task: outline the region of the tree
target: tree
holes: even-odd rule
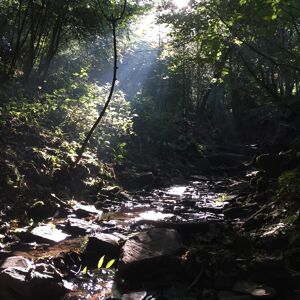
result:
[[[110,91],[106,102],[99,116],[96,121],[87,134],[78,153],[78,155],[73,165],[71,166],[75,167],[79,163],[91,137],[97,127],[101,121],[111,101],[117,79],[117,71],[118,67],[117,65],[118,61],[117,40],[116,29],[120,21],[123,17],[125,13],[127,2],[127,0],[124,0],[122,9],[120,13],[116,15],[114,14],[108,15],[102,7],[99,1],[98,2],[100,9],[106,20],[110,23],[112,27],[113,43],[114,55],[113,76]],[[112,6],[115,10],[115,1]]]

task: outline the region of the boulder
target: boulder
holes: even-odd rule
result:
[[[120,238],[112,234],[99,233],[88,237],[87,243],[83,250],[82,256],[84,261],[89,265],[93,266],[93,267],[97,266],[98,260],[104,255],[111,259],[115,259],[119,258],[120,254],[121,246],[120,247],[121,240]]]
[[[0,276],[0,290],[4,290],[14,295],[14,299],[26,299],[30,300],[47,299],[57,299],[64,295],[67,291],[63,284],[62,280],[59,278],[54,278],[52,275],[39,273],[31,269],[13,268],[8,268],[1,271]]]
[[[148,231],[139,233],[130,239],[126,241],[122,249],[123,253],[122,259],[124,262],[126,264],[145,259],[167,255],[173,255],[178,253],[185,248],[184,247],[179,234],[176,230],[172,229],[162,228],[153,228]]]
[[[185,278],[186,278],[185,269],[182,260],[174,255],[184,249],[180,236],[176,230],[164,228],[153,228],[148,231],[139,233],[127,240],[122,249],[123,253],[122,258],[124,265],[120,265],[117,275],[117,278],[121,279],[118,284],[120,289],[125,291],[135,289],[140,289],[144,287],[150,288],[154,288],[173,284]]]

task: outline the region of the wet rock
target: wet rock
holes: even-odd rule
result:
[[[254,282],[240,281],[239,281],[234,284],[233,291],[245,294],[249,294],[253,297],[258,298],[269,298],[267,299],[274,298],[276,295],[276,291],[271,287],[266,286],[262,284],[252,283]]]
[[[31,262],[27,259],[21,256],[11,256],[13,257],[8,257],[3,263],[0,268],[0,269],[15,268],[20,268],[26,270],[27,270],[32,266]]]
[[[157,228],[153,228],[146,232],[139,233],[132,238],[126,241],[122,249],[123,253],[122,260],[127,264],[135,261],[166,255],[172,255],[177,253],[184,249],[179,233],[175,229]]]
[[[46,224],[48,225],[42,225],[34,228],[31,232],[31,233],[35,238],[37,237],[49,242],[53,243],[57,243],[62,241],[68,238],[70,236],[57,229],[54,225],[50,224]]]
[[[50,224],[46,224],[44,225],[38,226],[31,230],[32,231],[22,230],[18,231],[17,234],[23,242],[32,242],[34,241],[40,243],[47,243],[51,244],[58,243],[68,238],[70,236],[57,229],[54,225]]]
[[[102,188],[101,192],[108,195],[112,195],[117,193],[120,192],[120,187],[118,186],[107,186],[104,188]]]
[[[114,235],[110,234],[99,233],[89,237],[86,245],[83,251],[83,257],[85,261],[89,264],[92,264],[93,266],[97,265],[97,263],[101,256],[105,255],[110,258],[115,259],[119,257],[120,255],[120,251],[121,247],[120,245],[121,239],[118,237]]]
[[[11,292],[15,297],[15,299],[26,299],[30,300],[47,299],[56,299],[64,295],[67,291],[62,282],[60,278],[55,278],[51,275],[39,273],[31,269],[28,270],[15,268],[9,268],[4,270],[0,274],[0,290],[5,290]]]
[[[96,215],[99,217],[101,217],[103,212],[102,211],[97,209],[94,205],[86,205],[78,203],[74,206],[75,213],[79,218],[91,216],[89,215]]]
[[[121,300],[141,300],[145,299],[145,298],[147,294],[148,293],[143,291],[141,292],[134,292],[126,294],[123,294]]]
[[[65,231],[73,235],[84,235],[93,231],[95,231],[99,229],[99,226],[96,224],[92,222],[84,220],[84,219],[73,218],[69,217],[66,224],[65,225],[61,225],[61,228],[64,228]]]
[[[230,191],[234,191],[232,190],[239,192],[239,194],[246,194],[252,191],[253,189],[253,188],[248,181],[240,181],[232,183],[229,187]]]

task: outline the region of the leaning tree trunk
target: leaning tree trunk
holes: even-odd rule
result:
[[[101,6],[99,2],[99,5],[101,10],[105,18],[112,24],[113,40],[114,61],[113,74],[112,82],[109,94],[106,102],[99,116],[96,121],[87,134],[78,153],[77,159],[75,161],[70,167],[74,167],[78,164],[82,157],[85,151],[89,141],[102,119],[111,101],[117,79],[117,72],[118,66],[117,64],[118,60],[117,41],[116,28],[119,21],[123,18],[125,11],[127,3],[127,0],[124,0],[123,10],[122,11],[119,17],[111,16],[110,17],[103,11]]]

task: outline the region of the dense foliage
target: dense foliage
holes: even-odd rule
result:
[[[234,0],[230,1],[210,0],[203,1],[190,1],[190,6],[183,10],[178,10],[169,1],[165,1],[161,9],[160,21],[171,25],[171,40],[164,54],[169,57],[168,64],[169,72],[173,74],[170,78],[174,85],[174,73],[177,80],[180,99],[179,106],[184,115],[192,115],[198,120],[205,110],[220,123],[232,115],[239,126],[246,126],[245,114],[251,115],[251,110],[263,107],[272,112],[287,109],[296,102],[299,95],[299,37],[299,27],[300,7],[298,1],[271,0],[267,1]],[[170,105],[174,106],[174,100]]]

